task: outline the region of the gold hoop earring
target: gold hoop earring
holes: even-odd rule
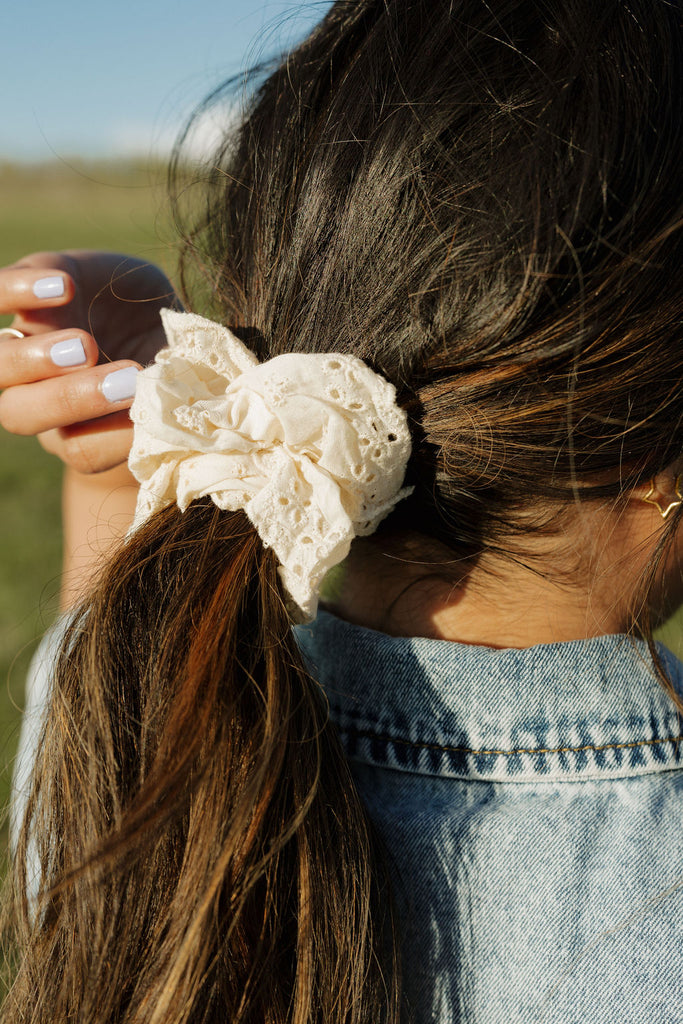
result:
[[[658,499],[653,496],[655,493],[655,487],[654,478],[650,478],[650,488],[643,500],[657,508],[662,518],[665,520],[672,510],[683,503],[683,495],[681,492],[681,481],[683,474],[676,476],[674,488],[677,500],[672,500],[664,509]]]

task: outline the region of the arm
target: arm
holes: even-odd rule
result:
[[[61,608],[67,610],[85,597],[101,563],[113,553],[124,537],[133,518],[137,493],[137,484],[125,463],[101,473],[88,475],[67,467],[64,476],[62,505],[64,538]]]

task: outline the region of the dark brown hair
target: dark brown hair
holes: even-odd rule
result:
[[[254,90],[246,119],[201,182],[206,201],[185,237],[184,272],[202,270],[194,307],[233,326],[262,359],[286,351],[352,351],[394,382],[411,417],[415,443],[409,478],[417,489],[387,529],[416,523],[462,558],[519,549],[531,524],[518,513],[540,500],[561,509],[577,498],[609,502],[680,455],[683,403],[682,147],[683,43],[680,0],[443,0],[337,2],[314,32]],[[306,673],[291,634],[274,562],[241,514],[226,515],[206,502],[159,514],[127,544],[67,633],[18,853],[19,971],[5,1010],[5,1021],[340,1022],[396,1021],[400,1003],[390,907],[376,845],[316,684]],[[33,847],[40,865],[40,894],[32,901],[25,865]]]

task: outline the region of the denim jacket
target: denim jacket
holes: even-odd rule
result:
[[[676,1024],[683,1021],[683,726],[676,708],[656,678],[645,646],[620,635],[516,650],[497,650],[424,639],[399,639],[347,624],[321,611],[315,623],[295,629],[300,646],[325,691],[362,796],[384,840],[393,870],[393,888],[401,919],[404,985],[413,1024]],[[14,780],[13,817],[20,813],[49,689],[49,678],[63,623],[47,633],[29,672],[26,710]],[[683,693],[683,666],[661,648],[667,673],[679,693]]]
[[[414,1024],[670,1024],[683,1018],[683,722],[656,676],[646,646],[621,635],[528,648],[499,650],[426,639],[395,638],[347,624],[323,612],[311,626],[297,627],[297,638],[309,665],[324,688],[361,794],[388,850],[401,925],[404,985]],[[660,652],[673,685],[683,693],[683,667],[663,647]]]

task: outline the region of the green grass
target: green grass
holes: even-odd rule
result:
[[[166,265],[171,254],[170,235],[165,214],[164,173],[162,168],[131,164],[86,164],[75,162],[23,167],[0,163],[0,257],[3,265],[33,251],[82,247],[129,251]]]
[[[58,164],[27,168],[0,164],[0,267],[34,251],[70,248],[99,248],[136,254],[171,269],[174,256],[164,204],[163,170],[132,164]],[[61,563],[60,495],[61,467],[56,459],[46,454],[35,439],[13,437],[0,431],[0,675],[0,809],[6,805],[19,728],[26,669],[37,639],[55,614]],[[0,854],[4,835],[0,831]]]

